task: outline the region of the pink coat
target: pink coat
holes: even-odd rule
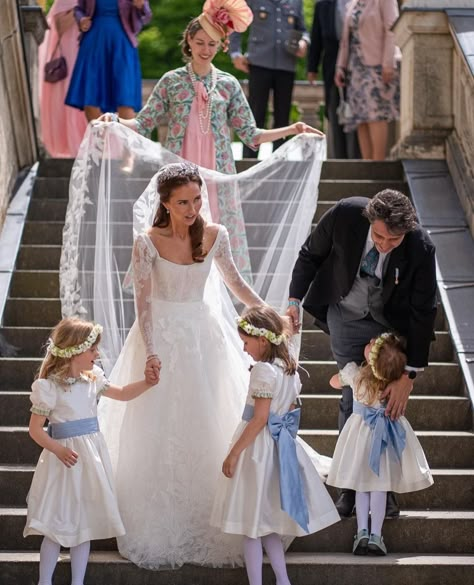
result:
[[[368,0],[359,20],[359,30],[363,63],[368,66],[382,65],[384,67],[395,67],[401,56],[400,50],[395,44],[394,34],[390,29],[399,16],[397,0]],[[337,66],[346,69],[349,57],[349,43],[352,14],[358,0],[352,0],[348,5],[338,55]]]
[[[83,111],[65,105],[65,99],[79,49],[77,28],[74,24],[65,31],[61,39],[61,51],[66,60],[68,68],[67,78],[55,83],[44,82],[44,64],[52,59],[59,38],[55,22],[55,16],[73,10],[78,0],[55,0],[47,16],[47,21],[50,28],[46,33],[44,40],[40,46],[38,55],[40,124],[42,141],[49,154],[54,157],[76,157],[83,136],[87,126],[87,121]],[[56,52],[55,57],[60,56]]]

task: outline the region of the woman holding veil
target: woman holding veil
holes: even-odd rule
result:
[[[233,30],[244,32],[253,19],[252,12],[244,0],[206,0],[202,14],[190,21],[183,34],[182,51],[186,66],[168,72],[158,82],[144,107],[135,118],[127,120],[107,115],[102,120],[114,119],[143,135],[149,135],[163,120],[168,119],[168,128],[165,147],[183,158],[208,169],[230,174],[236,173],[231,147],[233,130],[247,146],[255,149],[262,143],[305,132],[322,133],[299,121],[287,127],[269,130],[258,129],[248,102],[237,79],[233,76],[214,67],[212,62],[220,47],[227,48],[227,37]],[[249,281],[250,267],[244,223],[238,194],[231,192],[222,184],[219,188],[210,180],[207,185],[212,219],[223,224],[228,228],[232,244],[232,249],[237,266]]]

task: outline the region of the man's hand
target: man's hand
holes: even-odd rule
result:
[[[308,72],[307,75],[307,79],[310,84],[310,85],[314,85],[316,81],[317,75],[315,72]]]
[[[296,334],[300,329],[301,324],[300,321],[300,307],[298,307],[294,305],[289,305],[286,311],[286,314],[289,318],[291,322],[293,329],[293,333]]]
[[[308,44],[305,40],[301,39],[299,42],[298,49],[296,53],[296,56],[300,58],[304,58],[307,54]]]
[[[232,61],[233,64],[235,68],[246,73],[249,73],[249,64],[248,60],[245,56],[241,55],[240,56],[236,56]]]
[[[385,412],[386,416],[390,416],[391,420],[396,420],[405,414],[406,408],[410,394],[413,388],[413,382],[405,373],[399,379],[394,381],[389,384],[381,396],[382,399],[389,397]]]

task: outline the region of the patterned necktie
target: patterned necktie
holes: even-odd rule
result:
[[[361,276],[369,276],[374,277],[376,269],[378,264],[379,258],[379,252],[374,245],[369,251],[362,261],[360,271]]]

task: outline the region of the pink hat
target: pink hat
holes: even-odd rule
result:
[[[244,32],[253,20],[253,13],[244,0],[206,0],[202,13],[198,18],[199,23],[207,34],[216,41],[225,40],[230,33],[234,31],[239,32]]]

